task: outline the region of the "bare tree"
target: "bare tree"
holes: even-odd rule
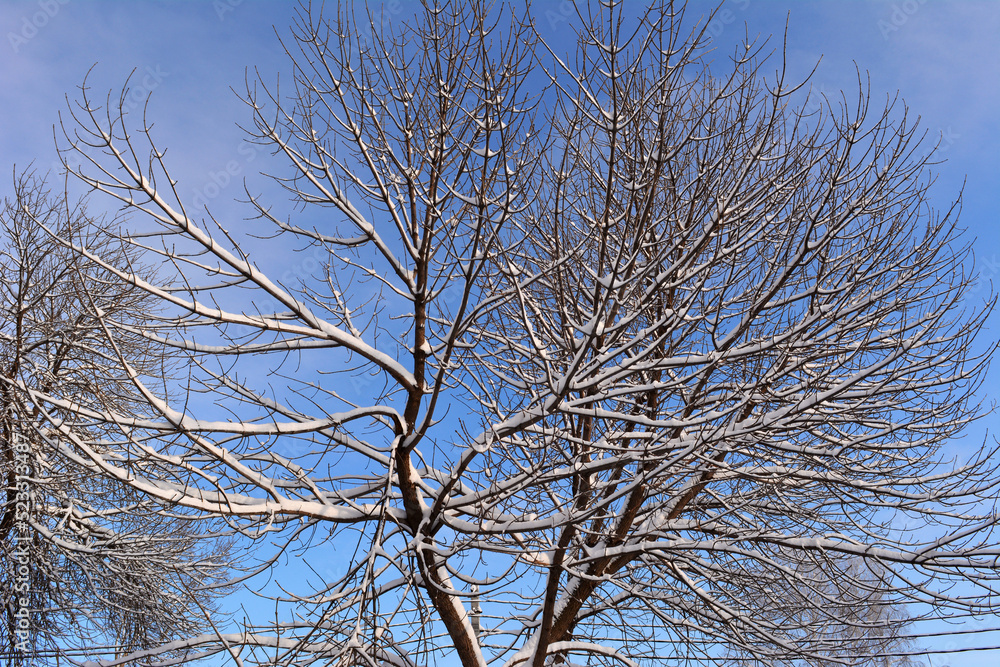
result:
[[[795,106],[804,93],[782,73],[765,81],[760,47],[748,44],[723,70],[709,71],[703,32],[678,4],[663,3],[634,20],[623,2],[581,13],[576,54],[565,57],[535,27],[530,16],[488,11],[484,2],[427,3],[420,18],[390,29],[376,16],[365,30],[349,10],[330,18],[303,7],[288,45],[295,80],[290,98],[260,82],[247,91],[257,139],[287,161],[290,170],[276,175],[296,206],[286,215],[246,189],[255,222],[233,222],[189,209],[147,122],[134,129],[122,98],[97,101],[86,87],[65,126],[65,145],[83,159],[76,176],[136,214],[121,238],[160,255],[176,274],[159,281],[68,239],[80,256],[160,300],[164,312],[150,329],[126,312],[97,311],[112,337],[129,333],[190,356],[191,380],[173,397],[121,358],[145,404],[132,410],[72,404],[37,387],[21,387],[59,436],[52,445],[80,467],[204,520],[223,519],[254,549],[269,605],[243,626],[174,641],[161,649],[227,653],[239,664],[424,665],[451,654],[467,666],[740,661],[751,664],[852,664],[898,650],[905,622],[997,611],[996,452],[957,464],[941,449],[979,413],[973,398],[987,359],[969,351],[986,311],[966,312],[967,252],[957,236],[954,205],[943,216],[930,207],[928,155],[904,108],[872,109],[868,94]],[[341,570],[306,576],[282,563],[323,543],[333,544]],[[482,599],[482,616],[470,619],[473,585]],[[97,437],[75,425],[95,421],[108,427]],[[264,246],[251,237],[267,227],[277,235]]]
[[[40,424],[38,410],[24,403],[15,388],[30,388],[73,405],[75,410],[112,409],[128,413],[143,400],[118,362],[127,358],[132,372],[170,377],[171,357],[139,335],[118,332],[111,346],[97,312],[115,319],[119,325],[136,324],[132,317],[158,307],[150,295],[55,243],[54,233],[132,268],[136,275],[153,275],[139,267],[137,255],[116,241],[109,229],[120,221],[93,219],[82,203],[71,207],[65,198],[53,196],[44,180],[25,172],[15,177],[14,193],[0,209],[3,317],[0,326],[0,393],[3,397],[1,457],[5,496],[0,527],[3,603],[2,652],[8,665],[58,664],[59,657],[71,652],[80,655],[123,654],[160,645],[180,632],[195,633],[207,624],[196,605],[215,610],[212,600],[226,591],[211,587],[228,575],[228,543],[193,529],[181,507],[175,510],[65,457],[52,456],[50,441],[59,435]],[[99,420],[77,420],[72,429],[89,440],[107,440],[114,426]],[[50,409],[47,419],[63,423],[63,410]],[[101,455],[114,458],[115,452],[100,448]],[[117,457],[116,463],[127,468],[130,463]]]
[[[912,657],[920,652],[907,620],[907,615],[887,593],[886,574],[876,561],[848,558],[836,560],[825,558],[813,560],[796,568],[796,577],[788,579],[780,590],[771,585],[746,587],[745,597],[755,608],[757,614],[781,624],[789,636],[799,636],[809,642],[811,656],[793,655],[774,658],[773,664],[783,667],[833,667],[841,662],[836,658],[852,657],[860,667],[923,667],[924,663]],[[732,667],[754,663],[753,651],[731,647],[729,656]],[[832,660],[818,658],[816,654],[827,654]]]

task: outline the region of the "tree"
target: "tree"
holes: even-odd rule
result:
[[[96,100],[86,85],[64,128],[63,150],[81,155],[75,176],[135,214],[121,240],[160,255],[176,274],[158,280],[67,238],[66,247],[163,304],[156,328],[145,328],[130,311],[95,311],[112,337],[128,334],[189,356],[190,378],[174,397],[120,357],[144,404],[126,412],[113,406],[80,408],[35,387],[21,389],[59,437],[53,446],[77,465],[204,521],[224,520],[254,551],[260,591],[273,608],[237,627],[164,645],[259,664],[423,665],[452,654],[466,666],[738,661],[748,664],[847,664],[900,650],[903,624],[924,617],[954,618],[996,611],[996,451],[953,466],[942,448],[980,413],[973,399],[988,358],[969,351],[989,309],[966,311],[967,253],[956,228],[957,203],[940,215],[929,205],[930,159],[904,109],[874,110],[864,89],[806,113],[801,85],[763,78],[761,47],[748,44],[722,73],[708,67],[704,32],[673,3],[660,4],[632,21],[623,2],[581,11],[577,53],[563,57],[534,26],[530,12],[511,17],[476,3],[428,3],[413,22],[365,30],[349,10],[330,18],[303,6],[288,47],[295,82],[288,98],[260,81],[246,91],[256,138],[289,164],[277,177],[294,204],[286,214],[245,187],[254,222],[236,224],[188,207],[147,122],[133,128],[126,104]],[[332,542],[341,570],[284,576],[286,556],[320,548]],[[473,585],[482,597],[482,618],[470,619]],[[98,435],[74,426],[95,421],[109,426]],[[279,248],[309,253],[297,266]],[[273,231],[266,253],[252,238]]]
[[[2,461],[5,497],[0,522],[3,604],[2,651],[7,665],[57,664],[61,655],[113,652],[121,655],[158,646],[178,632],[195,633],[206,625],[197,605],[215,610],[213,599],[226,591],[211,586],[226,577],[230,559],[228,543],[194,531],[182,510],[164,506],[107,477],[95,475],[69,458],[49,456],[55,431],[40,424],[38,411],[23,402],[15,388],[30,388],[84,410],[96,407],[128,412],[142,400],[117,362],[127,358],[133,371],[170,378],[173,359],[138,335],[119,330],[111,346],[97,312],[113,318],[120,325],[138,325],[137,314],[155,312],[157,305],[149,295],[55,243],[50,235],[55,233],[131,267],[139,275],[153,275],[141,267],[138,254],[120,244],[109,231],[120,221],[93,218],[82,202],[72,207],[65,198],[53,196],[45,181],[27,172],[15,177],[13,197],[5,200],[0,215],[0,270],[3,274],[0,329]],[[115,426],[94,419],[78,421],[72,428],[77,435],[91,440],[109,437]],[[46,417],[64,422],[65,412],[53,408]]]
[[[813,655],[805,659],[800,654],[775,658],[773,664],[783,667],[832,667],[842,662],[836,658],[850,657],[857,660],[856,664],[874,667],[924,667],[924,663],[910,657],[920,653],[908,626],[906,613],[895,605],[891,597],[886,595],[885,573],[877,564],[859,559],[841,559],[835,563],[837,570],[831,571],[831,562],[819,562],[799,568],[794,579],[787,582],[787,587],[780,591],[770,587],[763,591],[748,589],[744,594],[760,615],[779,622],[787,634],[805,639],[816,654],[829,656],[829,660]],[[730,649],[730,663],[735,667],[753,661],[753,651]]]

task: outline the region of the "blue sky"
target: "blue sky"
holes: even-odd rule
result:
[[[272,83],[279,72],[288,73],[287,60],[271,26],[284,36],[293,14],[293,3],[244,0],[89,2],[82,0],[0,0],[0,98],[4,110],[0,136],[0,167],[8,174],[33,162],[43,172],[54,164],[53,127],[93,66],[88,82],[98,99],[121,86],[131,71],[136,113],[141,113],[147,92],[152,94],[148,110],[161,144],[169,148],[168,161],[188,202],[207,202],[221,212],[233,212],[232,199],[240,195],[242,177],[254,179],[269,157],[246,143],[237,123],[248,123],[251,115],[230,87],[242,90],[247,72]],[[723,59],[749,31],[750,37],[773,35],[769,44],[778,51],[788,21],[788,61],[794,78],[805,77],[822,57],[811,84],[827,94],[856,87],[858,67],[871,76],[871,92],[877,103],[898,93],[933,139],[941,137],[943,159],[931,200],[940,209],[947,208],[965,182],[962,224],[973,238],[981,284],[971,293],[972,305],[988,296],[990,278],[1000,284],[1000,236],[996,233],[1000,200],[1000,49],[1000,2],[904,0],[727,0],[708,28]],[[966,667],[990,662],[984,653],[933,657],[933,664]],[[986,426],[995,431],[996,417],[989,417],[956,448],[956,454],[982,442]],[[546,17],[560,17],[559,0],[534,0],[543,31]],[[981,397],[988,402],[1000,396],[995,380],[986,382]],[[953,639],[956,648],[987,641],[987,635]],[[982,343],[997,337],[1000,315],[994,315]],[[414,0],[386,4],[404,14],[417,6]],[[692,13],[707,12],[717,3],[692,1]],[[10,194],[9,179],[2,179],[0,193]]]

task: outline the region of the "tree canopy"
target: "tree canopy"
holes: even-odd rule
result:
[[[580,4],[576,52],[565,55],[552,46],[528,9],[445,1],[425,3],[414,19],[391,25],[356,8],[302,6],[287,42],[292,86],[247,85],[252,137],[288,164],[275,176],[295,206],[288,212],[246,187],[250,224],[186,207],[151,122],[128,111],[125,93],[101,99],[85,86],[64,123],[61,149],[73,176],[130,213],[117,232],[120,242],[167,267],[154,273],[55,230],[60,246],[158,306],[89,307],[136,399],[125,408],[98,396],[84,402],[14,378],[5,384],[37,413],[34,432],[56,456],[143,499],[154,514],[225,529],[253,553],[238,579],[262,597],[245,617],[106,664],[221,654],[238,664],[426,665],[451,656],[466,665],[626,664],[870,664],[912,651],[907,626],[920,617],[952,619],[997,612],[997,454],[991,447],[956,466],[943,448],[980,414],[975,397],[988,357],[970,352],[988,311],[967,306],[968,253],[956,226],[957,202],[940,213],[930,202],[932,152],[900,102],[875,107],[860,80],[858,94],[810,102],[802,83],[787,81],[784,64],[751,42],[723,65],[709,62],[704,22],[685,15],[683,3],[656,3],[639,16],[631,3]],[[310,576],[288,572],[285,562],[332,544],[340,569]],[[184,357],[184,381],[169,380],[132,360],[150,353]]]

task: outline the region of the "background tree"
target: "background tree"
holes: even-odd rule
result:
[[[761,615],[779,621],[790,636],[803,635],[815,652],[830,656],[831,660],[793,655],[775,659],[773,664],[783,667],[831,667],[842,663],[838,658],[850,657],[858,665],[868,667],[925,667],[915,656],[921,653],[907,620],[907,610],[899,608],[887,593],[884,573],[875,563],[851,559],[841,559],[835,563],[837,570],[831,572],[831,563],[819,561],[798,568],[797,576],[782,589],[776,589],[772,586],[748,587],[745,594]],[[730,665],[736,666],[754,662],[752,651],[730,649]]]
[[[112,337],[129,334],[189,355],[191,379],[177,396],[120,358],[145,403],[127,412],[113,405],[83,409],[33,386],[21,389],[59,437],[51,443],[75,464],[206,521],[223,520],[254,547],[261,577],[276,577],[267,612],[238,628],[172,642],[162,649],[224,652],[245,664],[428,664],[453,653],[464,665],[747,661],[753,664],[850,664],[898,649],[901,625],[921,617],[953,618],[996,611],[996,458],[990,450],[956,467],[940,449],[978,414],[973,399],[986,360],[969,352],[985,314],[964,311],[967,251],[958,244],[953,207],[941,216],[929,204],[928,155],[904,109],[872,110],[864,88],[807,114],[782,71],[765,83],[758,47],[749,43],[724,72],[709,72],[702,31],[673,4],[659,4],[634,21],[623,2],[583,11],[576,55],[562,56],[535,30],[532,18],[488,11],[483,3],[428,3],[414,23],[358,31],[350,11],[328,18],[303,7],[289,43],[295,91],[285,98],[261,82],[247,91],[257,139],[289,162],[278,178],[295,205],[287,214],[246,190],[256,222],[229,222],[186,208],[148,124],[133,129],[126,104],[95,100],[86,86],[66,125],[64,149],[82,156],[75,176],[137,214],[120,238],[161,256],[177,273],[160,280],[66,238],[78,255],[162,303],[155,328],[142,325],[132,311],[97,311]],[[323,576],[283,575],[283,558],[332,541],[343,569]],[[279,247],[309,252],[322,260],[317,271],[291,270]],[[468,613],[473,584],[484,600],[478,637]],[[278,235],[263,249],[251,239],[269,228]],[[77,427],[96,421],[108,427],[99,434]]]
[[[7,665],[59,664],[60,655],[124,654],[159,645],[180,633],[193,634],[206,624],[198,605],[215,610],[212,600],[222,592],[211,588],[228,571],[229,545],[193,529],[183,510],[152,501],[131,488],[63,457],[51,456],[51,440],[59,435],[40,424],[38,410],[24,403],[15,388],[31,388],[73,405],[76,411],[99,407],[128,413],[143,401],[118,363],[126,358],[133,372],[169,377],[175,360],[141,336],[119,329],[111,346],[98,313],[114,318],[119,326],[147,326],[158,304],[147,294],[54,242],[54,233],[130,267],[140,275],[153,275],[140,266],[138,254],[116,241],[112,230],[121,220],[95,219],[84,206],[53,195],[45,181],[27,172],[16,176],[13,196],[5,200],[0,215],[0,258],[2,319],[0,325],[0,363],[2,367],[2,466],[5,494],[0,531],[3,602],[2,650]],[[17,480],[15,442],[25,447],[30,490],[29,522],[16,526]],[[30,652],[19,651],[15,620],[22,594],[30,600]],[[72,427],[81,438],[105,439],[115,432],[115,425],[84,417]],[[28,552],[30,591],[20,591],[14,549]],[[46,417],[61,422],[66,413],[54,408]]]

